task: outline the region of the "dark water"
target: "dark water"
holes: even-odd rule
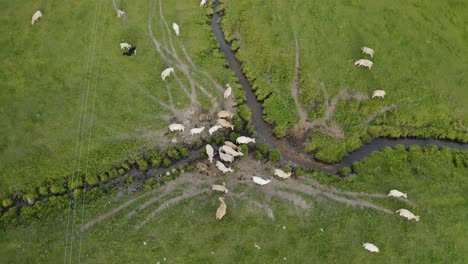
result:
[[[464,144],[436,139],[392,139],[382,138],[374,140],[370,143],[363,146],[350,154],[337,164],[330,165],[319,162],[310,157],[298,152],[284,139],[278,139],[274,136],[272,127],[263,120],[263,106],[257,99],[246,77],[242,72],[241,67],[229,45],[225,40],[223,32],[218,24],[220,17],[219,13],[214,12],[211,22],[212,31],[220,47],[221,52],[224,54],[230,68],[235,74],[243,88],[246,94],[247,101],[246,104],[250,109],[252,113],[252,122],[257,134],[257,140],[265,142],[271,147],[278,148],[282,154],[282,161],[297,166],[309,168],[320,169],[332,172],[336,172],[343,167],[349,167],[355,162],[363,159],[373,152],[381,149],[386,146],[391,147],[395,146],[399,144],[406,146],[415,145],[434,145],[440,147],[445,147],[454,148],[462,150],[468,150],[468,144]],[[217,10],[220,0],[216,0],[213,6],[213,10]]]

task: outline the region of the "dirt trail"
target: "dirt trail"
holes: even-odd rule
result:
[[[299,99],[300,77],[300,57],[299,42],[297,34],[295,34],[295,50],[296,48],[295,55],[295,76],[293,80],[293,82],[291,86],[291,94],[295,103],[300,118],[300,122],[303,123],[307,121],[307,114],[302,107],[302,106]]]
[[[397,108],[398,107],[394,104],[393,104],[386,106],[380,109],[368,116],[367,120],[360,125],[366,126],[371,122],[379,115],[388,111],[391,111]]]
[[[309,210],[311,207],[312,206],[303,199],[303,198],[296,194],[279,190],[276,191],[276,196],[277,196],[282,199],[292,203],[293,204],[297,207],[305,210]]]

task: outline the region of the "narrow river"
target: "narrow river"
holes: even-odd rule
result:
[[[339,163],[331,165],[322,163],[315,160],[311,157],[303,154],[295,149],[286,139],[278,139],[274,136],[272,126],[265,122],[263,116],[263,106],[257,99],[246,76],[242,72],[240,64],[230,46],[225,40],[224,35],[219,23],[221,17],[218,13],[214,12],[211,22],[212,31],[219,45],[221,51],[225,56],[230,68],[235,74],[243,88],[246,94],[247,101],[246,104],[250,109],[252,113],[252,122],[257,134],[257,139],[266,143],[271,147],[278,148],[282,154],[282,161],[295,166],[324,170],[335,173],[342,167],[349,167],[355,162],[361,160],[374,151],[379,150],[386,146],[392,147],[400,144],[405,146],[416,145],[434,145],[440,147],[445,147],[454,148],[462,150],[468,150],[468,144],[463,144],[455,142],[433,139],[392,139],[382,138],[374,140],[370,143],[349,154]],[[216,0],[213,6],[213,10],[216,11],[220,0]]]

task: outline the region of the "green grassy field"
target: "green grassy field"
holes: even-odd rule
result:
[[[389,209],[407,208],[422,217],[419,223],[412,222],[374,210],[351,207],[326,200],[317,200],[307,196],[300,196],[312,206],[308,211],[293,206],[273,197],[269,205],[276,219],[270,219],[264,211],[243,200],[228,198],[228,213],[220,223],[214,219],[214,213],[219,203],[216,194],[204,194],[167,208],[137,231],[134,227],[165,201],[184,192],[190,185],[183,185],[168,197],[129,217],[128,213],[159,194],[158,190],[83,233],[79,254],[80,239],[74,240],[73,260],[77,260],[79,255],[84,263],[108,262],[121,263],[162,262],[165,256],[170,263],[283,263],[286,256],[287,262],[300,263],[316,262],[328,263],[466,263],[467,239],[464,235],[468,230],[466,223],[468,208],[463,196],[467,191],[468,153],[445,149],[412,147],[408,151],[403,147],[376,152],[356,166],[357,175],[344,180],[338,177],[315,172],[305,175],[321,182],[345,190],[385,194],[391,189],[395,188],[408,193],[408,198],[418,206],[415,208],[393,199],[367,199]],[[29,216],[23,216],[28,225],[0,232],[0,254],[5,261],[26,262],[30,261],[49,262],[62,261],[64,257],[65,219],[56,209],[51,209],[44,220]],[[84,223],[143,194],[139,193],[130,196],[114,195],[102,196],[86,206]],[[248,200],[255,200],[265,204],[265,198],[257,191],[247,188],[236,188],[235,193],[244,193]],[[380,248],[380,253],[374,255],[362,249],[361,242],[372,242]],[[51,203],[45,204],[41,210],[46,210]],[[260,251],[254,247],[255,242],[260,246]],[[88,194],[90,201],[94,195]]]
[[[340,92],[347,90],[370,98],[372,91],[379,89],[386,90],[385,99],[358,99],[340,98],[326,123],[329,128],[336,124],[339,130],[323,131],[335,139],[324,139],[320,136],[310,137],[312,144],[309,149],[321,152],[317,156],[328,157],[325,161],[335,161],[341,159],[344,153],[354,150],[371,137],[388,136],[395,137],[410,136],[446,138],[468,141],[468,103],[467,83],[468,59],[460,55],[468,52],[465,15],[468,11],[468,4],[463,1],[453,1],[449,3],[438,1],[337,1],[327,2],[306,0],[302,1],[228,0],[224,3],[225,13],[222,24],[228,40],[232,42],[233,48],[238,49],[237,57],[242,61],[244,71],[251,81],[259,99],[263,100],[266,121],[274,125],[277,136],[284,136],[287,128],[296,127],[300,121],[298,108],[302,108],[307,122],[311,123],[324,117],[329,102],[336,98]],[[374,64],[371,71],[353,66],[353,60],[371,57],[360,54],[363,46],[372,47],[376,52],[372,60]],[[291,89],[295,75],[295,53],[299,51],[300,73],[298,95],[299,107],[294,102]],[[394,105],[395,109],[377,114],[372,120],[372,114]],[[330,143],[339,146],[338,150],[325,150]],[[299,48],[294,47],[297,38]]]
[[[27,1],[23,2],[5,1],[0,2],[1,46],[0,57],[3,63],[0,73],[1,86],[0,97],[0,196],[19,188],[26,183],[36,187],[43,179],[70,176],[75,171],[94,173],[106,170],[114,163],[126,160],[142,146],[152,146],[166,141],[159,132],[165,132],[167,123],[162,117],[173,114],[157,102],[169,103],[169,95],[160,75],[162,70],[173,65],[162,59],[151,39],[148,28],[150,16],[154,35],[162,45],[169,47],[169,36],[160,18],[158,1],[131,3],[117,0],[120,8],[127,11],[127,19],[118,19],[111,1]],[[192,5],[173,3],[163,5],[163,13],[169,24],[176,21],[181,27],[181,36],[173,41],[174,51],[185,61],[182,48],[186,49],[197,69],[212,75],[214,80],[224,85],[233,74],[223,67],[225,62],[211,34],[206,15],[207,9],[201,9],[194,0]],[[176,109],[185,109],[191,102],[174,79],[169,78],[168,83],[171,90],[173,103]],[[216,98],[220,97],[205,76],[189,67],[193,78],[204,85],[207,92]],[[131,58],[123,56],[119,46],[119,42],[128,42],[137,46],[137,55]],[[203,110],[208,111],[212,105],[206,95],[197,91]],[[30,23],[31,15],[40,8],[44,15],[33,27]],[[188,80],[178,73],[182,83],[187,85]]]

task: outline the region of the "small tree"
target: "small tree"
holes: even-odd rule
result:
[[[269,145],[265,143],[261,142],[259,142],[256,144],[256,148],[262,155],[266,155],[268,153],[269,149]]]
[[[275,162],[280,161],[281,157],[281,152],[277,149],[273,149],[275,150],[270,151],[269,156],[269,160]]]

